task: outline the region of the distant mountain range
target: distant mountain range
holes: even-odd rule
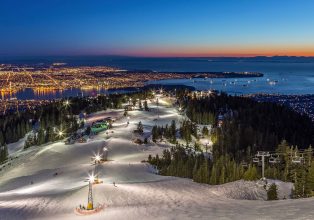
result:
[[[208,57],[208,60],[214,62],[239,62],[285,62],[289,63],[290,62],[297,63],[301,63],[314,62],[314,57],[296,56],[256,56],[254,57]]]
[[[244,57],[143,57],[121,56],[115,56],[105,55],[103,56],[0,56],[0,63],[30,64],[47,63],[61,62],[70,63],[74,62],[77,63],[81,61],[85,63],[103,61],[104,63],[114,61],[118,61],[122,62],[126,60],[130,61],[139,60],[166,60],[170,61],[185,60],[199,60],[203,61],[206,60],[209,62],[263,62],[286,63],[314,63],[314,56],[310,57],[302,56],[266,56]]]

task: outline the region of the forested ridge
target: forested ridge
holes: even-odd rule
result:
[[[190,178],[197,182],[212,184],[220,184],[241,179],[254,180],[261,178],[261,163],[254,163],[252,159],[258,151],[268,151],[271,155],[271,160],[266,159],[265,166],[265,177],[294,182],[295,188],[292,193],[294,198],[312,196],[314,189],[314,167],[312,146],[314,141],[314,126],[310,119],[306,116],[301,115],[288,108],[271,103],[259,103],[248,98],[227,95],[223,93],[200,97],[195,95],[186,95],[179,97],[177,102],[185,111],[186,115],[191,121],[187,120],[182,123],[179,129],[181,138],[186,141],[186,145],[178,144],[169,150],[164,150],[163,155],[149,156],[148,161],[157,167],[161,175],[169,175]],[[203,152],[196,142],[191,146],[192,135],[196,139],[205,135],[213,141],[212,152],[211,156]],[[213,125],[209,135],[204,129],[201,135],[196,132],[198,124]]]
[[[305,148],[314,143],[314,126],[311,120],[306,116],[298,113],[284,106],[281,106],[274,103],[259,103],[249,98],[228,95],[222,92],[220,95],[212,95],[208,97],[199,98],[191,97],[184,102],[186,109],[186,114],[189,119],[199,124],[209,124],[217,125],[218,115],[220,114],[224,116],[222,128],[217,130],[216,134],[224,137],[220,138],[225,143],[219,143],[221,150],[226,150],[235,154],[239,150],[244,150],[251,145],[253,151],[260,150],[274,150],[281,141],[285,140],[290,144],[301,148]]]

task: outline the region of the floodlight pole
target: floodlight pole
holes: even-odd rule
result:
[[[88,199],[87,210],[93,210],[93,202],[92,187],[92,183],[90,179],[89,182],[89,186]]]
[[[98,180],[98,174],[97,167],[98,163],[96,159],[95,162],[95,164],[94,171],[96,179]]]

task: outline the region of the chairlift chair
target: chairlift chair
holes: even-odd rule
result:
[[[243,161],[242,161],[241,165],[244,167],[247,167],[248,166],[247,162]]]
[[[301,157],[297,156],[294,156],[292,159],[293,164],[294,163],[298,163],[298,164],[302,162]]]
[[[303,155],[299,156],[297,156],[296,152],[294,157],[292,157],[292,163],[297,163],[298,164],[302,163],[304,158]]]
[[[254,164],[255,163],[259,163],[259,158],[255,157],[253,159]]]
[[[269,159],[269,163],[270,163],[272,164],[277,163],[276,158],[271,155]]]

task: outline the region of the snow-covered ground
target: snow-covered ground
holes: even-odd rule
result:
[[[309,199],[270,201],[263,201],[266,195],[261,185],[255,182],[238,181],[219,186],[213,186],[195,183],[191,180],[173,177],[167,177],[155,175],[151,167],[141,161],[147,158],[149,154],[161,153],[165,146],[153,144],[143,145],[137,145],[132,142],[133,132],[138,122],[142,120],[145,132],[149,132],[152,126],[170,123],[173,119],[179,122],[181,117],[174,108],[169,107],[169,100],[160,97],[159,104],[159,119],[154,102],[149,105],[154,107],[150,112],[140,111],[130,112],[130,125],[126,126],[127,119],[123,118],[114,123],[114,127],[108,135],[105,132],[95,136],[86,143],[70,145],[66,145],[62,142],[50,144],[21,151],[13,145],[11,153],[18,157],[13,161],[11,166],[0,172],[0,220],[23,219],[106,219],[114,220],[135,219],[314,219],[314,199]],[[87,199],[88,185],[84,181],[93,168],[90,163],[92,155],[102,149],[105,145],[109,151],[109,162],[102,164],[99,170],[103,184],[93,185],[94,203],[105,204],[105,209],[97,214],[88,216],[79,216],[74,213],[74,208],[81,204],[86,205]],[[87,120],[91,122],[102,116],[118,118],[123,115],[123,110],[102,112],[93,115]],[[285,193],[289,187],[287,184],[279,183]],[[118,187],[112,186],[114,181]]]
[[[16,152],[19,151],[21,151],[23,149],[26,139],[26,138],[28,134],[26,134],[24,138],[22,138],[18,141],[14,143],[8,144],[8,151],[9,155],[11,155]]]

